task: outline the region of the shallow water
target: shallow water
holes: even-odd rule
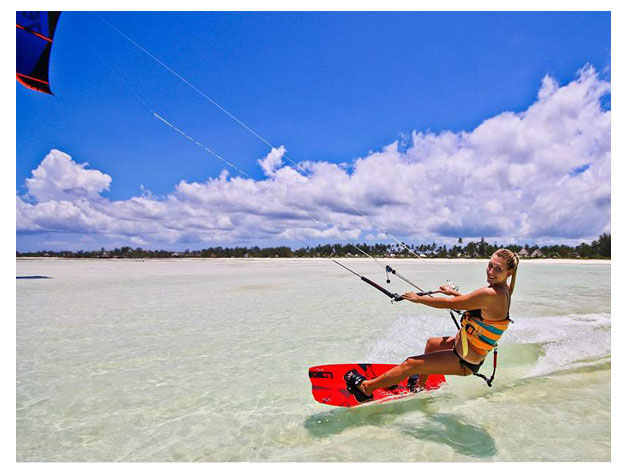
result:
[[[272,259],[124,260],[17,260],[17,276],[46,276],[50,279],[17,279],[17,461],[610,461],[610,262],[522,262],[510,313],[515,321],[501,341],[497,377],[491,390],[478,378],[451,377],[441,390],[401,401],[348,409],[319,405],[312,399],[306,369],[315,364],[349,362],[398,362],[421,351],[428,336],[454,334],[454,325],[446,312],[404,302],[391,305],[387,298],[329,260]],[[433,288],[451,277],[464,293],[485,284],[485,261],[398,261],[389,263],[423,288]],[[386,274],[368,259],[349,259],[346,264],[382,284]],[[396,292],[409,290],[404,282],[395,279],[389,287]]]

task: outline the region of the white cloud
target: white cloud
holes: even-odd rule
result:
[[[111,177],[97,170],[87,170],[88,163],[79,164],[73,161],[70,156],[58,150],[53,149],[32,173],[32,177],[26,180],[29,195],[41,203],[50,200],[59,200],[72,201],[85,198],[91,199],[98,198],[101,191],[108,190],[111,182]]]
[[[283,157],[286,151],[283,145],[277,149],[274,149],[263,159],[258,160],[259,165],[261,166],[266,176],[271,177],[275,175],[277,170],[281,166]]]
[[[501,242],[541,242],[591,239],[610,229],[610,112],[601,108],[601,98],[610,92],[610,83],[601,80],[591,67],[584,67],[574,81],[561,87],[549,75],[542,80],[536,100],[527,110],[517,113],[508,111],[487,119],[472,131],[413,132],[409,146],[400,150],[396,142],[345,165],[311,160],[293,166],[284,164],[285,148],[275,149],[258,162],[266,177],[260,180],[232,176],[226,171],[205,182],[180,182],[171,193],[160,199],[142,187],[141,195],[124,201],[110,201],[101,195],[111,184],[110,176],[73,161],[69,155],[53,149],[26,182],[27,196],[17,198],[17,231],[91,234],[145,246],[181,243],[233,244],[240,243],[264,245],[264,240],[323,239],[383,239],[384,235],[371,224],[372,220],[395,236],[420,242],[459,237],[497,239]],[[357,210],[368,213],[369,218],[362,217]]]

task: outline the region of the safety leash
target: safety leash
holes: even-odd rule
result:
[[[491,377],[489,378],[482,374],[478,373],[474,373],[474,375],[483,379],[489,387],[492,387],[492,383],[495,377],[496,370],[497,366],[498,351],[496,347],[494,348],[493,365],[493,371]]]

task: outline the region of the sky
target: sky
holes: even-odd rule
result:
[[[16,241],[17,251],[98,249],[125,246],[175,250],[225,246],[300,246],[331,242],[391,242],[386,232],[410,243],[452,243],[483,238],[501,243],[578,244],[610,231],[611,187],[610,147],[611,85],[610,14],[606,12],[367,12],[357,13],[101,12],[63,12],[52,49],[50,74],[53,96],[35,93],[16,83]]]

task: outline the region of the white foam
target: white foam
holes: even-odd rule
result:
[[[579,314],[573,314],[561,316],[521,318],[517,319],[515,325],[511,327],[507,340],[504,339],[504,344],[508,341],[523,343],[536,343],[542,346],[544,353],[537,362],[527,373],[529,377],[547,374],[564,369],[571,369],[590,365],[592,360],[609,359],[611,354],[611,315],[606,313]]]
[[[403,315],[399,317],[382,337],[377,340],[367,352],[367,361],[399,362],[411,355],[418,355],[423,353],[427,339],[436,336],[454,336],[457,331],[452,319],[445,313],[439,311],[437,315],[432,313],[419,315]]]
[[[548,317],[518,317],[500,341],[501,348],[506,347],[509,343],[534,344],[541,346],[542,350],[539,359],[525,374],[529,377],[552,373],[559,370],[576,368],[598,363],[599,359],[609,359],[611,348],[611,315],[607,313],[577,314]],[[367,361],[399,362],[411,355],[421,354],[428,337],[454,335],[457,331],[450,317],[443,313],[439,317],[432,314],[402,315],[392,325],[385,334],[370,347],[366,357]]]

